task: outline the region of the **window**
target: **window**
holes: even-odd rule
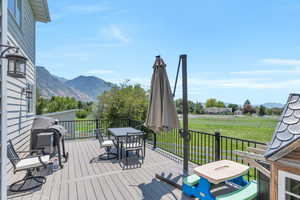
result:
[[[279,170],[278,175],[278,182],[279,180],[278,189],[278,199],[295,200],[300,200],[300,176],[298,175]]]
[[[18,25],[22,25],[21,24],[22,19],[21,16],[22,0],[8,0],[8,9],[13,16],[14,16],[16,21]]]

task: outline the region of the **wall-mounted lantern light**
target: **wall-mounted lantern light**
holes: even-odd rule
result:
[[[27,84],[26,88],[23,88],[22,93],[25,93],[27,99],[32,99],[33,97],[33,89],[32,85],[28,84]]]
[[[0,44],[0,47],[4,47],[5,49],[1,52],[0,57],[0,58],[4,58],[8,60],[7,73],[7,75],[12,77],[19,78],[26,78],[26,66],[27,58],[23,56],[18,54],[19,50],[19,48],[17,47],[6,45],[4,45]],[[16,52],[13,54],[8,54],[4,55],[9,49],[12,49]]]

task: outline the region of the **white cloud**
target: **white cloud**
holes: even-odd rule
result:
[[[86,73],[88,74],[97,75],[110,74],[115,72],[112,70],[91,70]]]
[[[290,66],[300,66],[300,60],[294,59],[284,59],[270,58],[266,58],[268,59],[263,59],[259,60],[260,65],[261,64],[268,65],[273,65]]]
[[[105,36],[110,39],[116,40],[122,43],[128,43],[130,42],[129,38],[125,35],[121,29],[115,25],[111,25],[102,29],[101,30],[102,34]]]

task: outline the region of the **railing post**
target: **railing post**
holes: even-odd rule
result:
[[[217,161],[221,159],[221,147],[220,149],[221,145],[221,133],[217,131],[216,133],[215,131],[215,161]]]
[[[153,137],[154,135],[153,140],[154,138],[153,145],[154,150],[157,146],[157,137],[156,133],[153,132]]]
[[[128,122],[128,127],[131,127],[132,126],[131,119],[132,118],[127,118]]]
[[[100,119],[96,118],[96,131],[99,130],[99,120]],[[98,134],[96,134],[96,139],[98,139]]]

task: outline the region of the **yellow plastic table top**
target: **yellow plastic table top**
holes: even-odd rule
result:
[[[210,163],[194,168],[194,173],[201,177],[205,178],[210,182],[214,184],[218,184],[225,181],[241,176],[247,173],[249,169],[249,166],[248,166],[228,160],[222,160]]]

